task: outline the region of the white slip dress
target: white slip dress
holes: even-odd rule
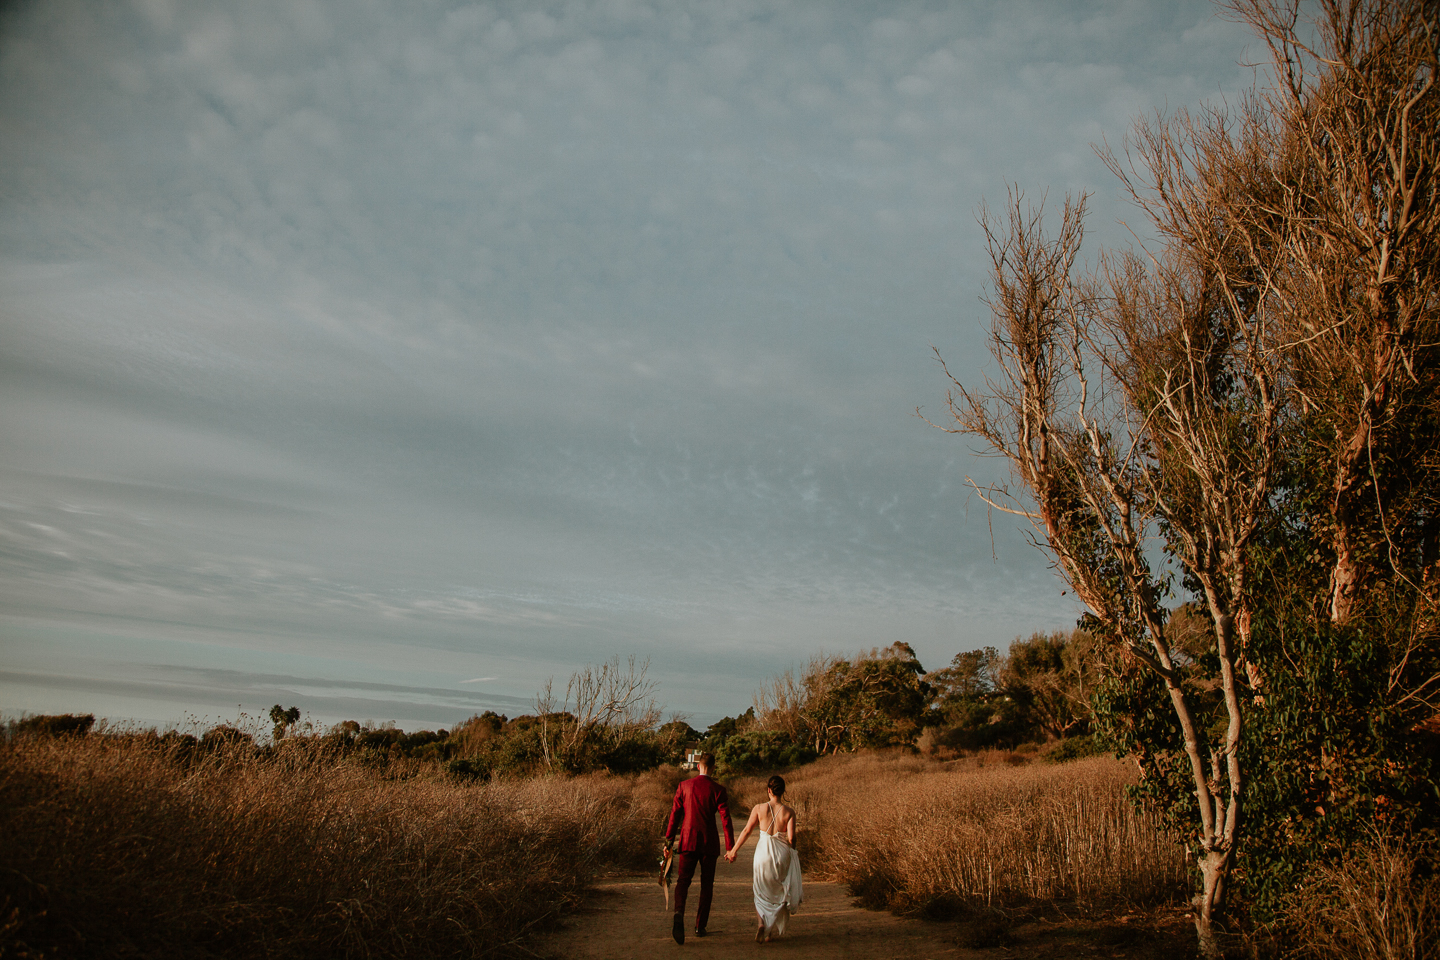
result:
[[[786,841],[762,830],[759,835],[753,866],[754,899],[758,915],[763,919],[768,937],[780,937],[785,931],[788,918],[802,902],[802,889],[801,868],[798,855]],[[771,821],[773,829],[776,819],[772,812]]]

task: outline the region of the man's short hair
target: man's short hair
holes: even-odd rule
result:
[[[703,752],[696,758],[698,766],[703,766],[712,770],[715,765],[715,758],[713,753],[709,752]]]

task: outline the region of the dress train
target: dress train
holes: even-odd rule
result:
[[[767,936],[778,937],[784,934],[788,918],[802,902],[803,894],[799,856],[788,843],[761,830],[753,863],[754,900],[757,912],[764,922]]]

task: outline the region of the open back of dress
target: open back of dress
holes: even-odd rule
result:
[[[757,912],[764,921],[767,933],[771,938],[784,934],[788,917],[802,902],[802,889],[801,870],[798,855],[786,841],[762,830],[759,836],[753,867],[754,898]],[[772,828],[776,819],[772,815]]]

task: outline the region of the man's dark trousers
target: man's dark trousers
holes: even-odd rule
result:
[[[679,851],[678,875],[674,898],[674,908],[677,915],[684,917],[688,890],[698,864],[701,874],[701,882],[696,923],[696,930],[706,930],[713,894],[713,883],[718,856],[714,855],[707,855],[699,851]]]

